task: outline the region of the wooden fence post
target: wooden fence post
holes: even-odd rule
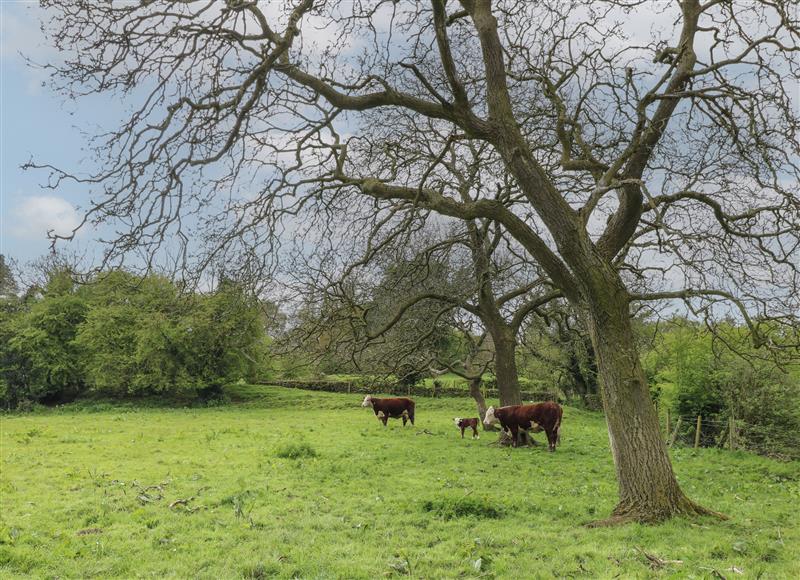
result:
[[[698,448],[699,446],[701,430],[701,421],[702,423],[701,415],[697,416],[696,430],[694,442],[694,448]]]
[[[679,415],[676,425],[674,432],[673,432],[668,445],[671,448],[675,441],[681,424],[682,419]]]
[[[735,426],[735,420],[732,412],[729,418],[729,446],[730,450],[734,450],[736,448],[735,433],[736,429]]]
[[[665,430],[665,440],[668,441],[670,436],[671,430],[670,417],[670,413],[669,408],[666,409]]]

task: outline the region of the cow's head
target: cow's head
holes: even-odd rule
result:
[[[372,407],[373,403],[371,395],[367,395],[364,399],[361,406],[364,407]]]
[[[492,425],[498,421],[498,420],[495,414],[495,408],[491,405],[487,410],[484,419],[484,424],[488,426]]]
[[[460,423],[462,419],[463,418],[457,417],[453,419],[455,426],[460,427]]]

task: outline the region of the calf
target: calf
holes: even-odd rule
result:
[[[385,427],[389,418],[402,418],[404,427],[409,420],[414,426],[414,416],[415,404],[413,400],[406,398],[387,398],[381,399],[367,395],[362,403],[362,407],[372,407],[375,414]]]
[[[499,421],[503,429],[511,432],[512,438],[512,444],[515,448],[518,443],[518,436],[520,429],[526,432],[530,430],[537,432],[544,430],[547,436],[550,452],[554,451],[560,439],[560,428],[563,412],[561,406],[551,401],[529,405],[518,405],[495,408],[491,407],[487,410],[484,423],[490,425]]]
[[[473,439],[479,438],[478,430],[477,429],[480,419],[478,418],[454,418],[454,424],[461,429],[461,434],[462,440],[464,437],[464,433],[467,428],[471,428],[473,432]]]

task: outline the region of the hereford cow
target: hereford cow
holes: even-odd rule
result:
[[[503,429],[510,431],[512,438],[512,445],[516,447],[518,443],[518,435],[520,430],[537,432],[544,430],[547,436],[550,451],[554,451],[560,438],[560,428],[563,412],[561,406],[553,402],[545,402],[529,405],[518,405],[495,408],[491,407],[487,410],[484,423],[490,425],[499,421]]]
[[[462,440],[464,437],[464,433],[467,428],[471,428],[473,432],[473,439],[479,438],[478,430],[477,429],[480,419],[478,418],[454,418],[454,424],[461,429],[461,434]]]
[[[362,403],[362,407],[372,407],[375,414],[385,427],[389,418],[402,418],[404,427],[409,420],[414,426],[414,416],[415,404],[413,400],[406,398],[387,398],[381,399],[367,395]]]

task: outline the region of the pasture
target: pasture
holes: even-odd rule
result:
[[[206,408],[139,407],[125,404],[82,403],[36,413],[2,416],[2,481],[0,485],[0,575],[4,578],[72,578],[81,577],[314,578],[447,577],[548,578],[553,577],[800,578],[800,464],[779,462],[737,451],[674,449],[671,456],[681,485],[691,497],[730,516],[730,521],[676,520],[662,525],[591,529],[583,524],[608,515],[615,502],[616,487],[603,415],[565,408],[561,448],[551,455],[544,444],[528,450],[490,446],[496,435],[485,432],[479,440],[461,439],[451,417],[475,415],[470,399],[417,399],[417,426],[404,428],[394,419],[385,430],[357,395],[314,393],[274,387],[238,386],[233,404]]]

